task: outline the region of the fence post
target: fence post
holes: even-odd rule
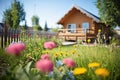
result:
[[[10,33],[11,35],[11,30],[9,28],[8,31],[8,42],[10,45],[10,35],[11,37]]]
[[[3,28],[1,31],[1,46],[3,49],[3,43],[4,45],[3,40]]]
[[[10,32],[11,42],[13,42],[13,29],[9,30],[12,32]]]
[[[6,25],[6,21],[4,24],[4,35],[5,33],[4,38],[4,44],[6,47],[7,43],[7,38],[8,30]]]

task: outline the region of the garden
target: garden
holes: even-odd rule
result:
[[[111,45],[96,45],[90,46],[88,42],[88,45],[83,45],[79,43],[78,44],[70,45],[64,45],[64,46],[61,44],[63,40],[57,39],[59,38],[54,37],[50,39],[43,38],[39,38],[35,36],[34,38],[29,38],[25,37],[21,40],[23,41],[16,42],[10,43],[12,44],[7,45],[5,49],[1,49],[0,52],[0,79],[3,80],[119,80],[120,76],[120,56],[119,54],[120,50],[118,47]]]

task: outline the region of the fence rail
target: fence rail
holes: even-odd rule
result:
[[[20,40],[20,35],[19,37],[20,31],[18,30],[7,29],[7,32],[5,29],[1,29],[0,32],[0,43],[2,48],[6,46],[8,44],[12,43],[14,41],[15,42],[16,40],[16,42]]]
[[[48,32],[40,31],[36,31],[30,30],[32,31],[28,30],[25,30],[23,31],[19,29],[14,29],[16,30],[10,29],[8,29],[4,30],[6,29],[1,29],[0,32],[0,45],[1,43],[0,47],[3,48],[7,46],[5,45],[11,44],[9,43],[21,41],[24,39],[22,38],[26,38],[30,39],[35,37],[36,36],[39,38],[49,38],[49,39],[53,37],[54,35],[56,38],[58,33],[56,32]]]

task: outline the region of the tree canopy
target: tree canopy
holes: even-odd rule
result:
[[[35,15],[33,16],[32,17],[32,27],[36,30],[42,30],[42,28],[39,24],[39,17]]]
[[[39,17],[35,15],[33,16],[32,17],[32,26],[39,25]]]
[[[111,26],[113,28],[117,26],[120,26],[120,4],[119,6],[120,0],[97,0],[96,5],[99,11],[99,16],[100,14],[101,21],[107,25]]]
[[[12,28],[15,29],[13,28],[18,28],[21,21],[25,20],[25,12],[23,7],[23,3],[22,5],[19,1],[15,0],[13,1],[15,2],[11,3],[11,7],[10,8],[5,10],[3,13],[4,14],[3,17],[3,21],[5,21],[8,27]]]
[[[47,21],[46,23],[45,21],[44,31],[48,31]]]

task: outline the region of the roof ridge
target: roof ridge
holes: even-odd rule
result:
[[[97,16],[86,10],[79,6],[75,5],[74,4],[73,9],[74,7],[79,10],[83,13],[87,15],[89,17],[93,18],[93,20],[97,21],[95,22],[100,22],[100,18]]]
[[[73,4],[71,8],[68,10],[67,11],[64,15],[59,21],[65,17],[73,8],[75,8],[85,14],[87,14],[85,15],[91,18],[95,21],[99,23],[100,22],[100,18],[90,12],[86,10],[81,7],[77,6],[79,5]],[[58,21],[58,23],[59,23],[59,22]]]

